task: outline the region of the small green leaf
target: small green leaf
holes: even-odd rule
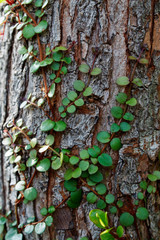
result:
[[[87,97],[85,96],[90,96],[93,92],[92,88],[91,87],[87,87],[83,93],[83,96]]]
[[[51,98],[54,96],[55,92],[55,87],[56,87],[55,83],[53,83],[50,88],[49,92],[48,93],[48,97]]]
[[[126,212],[125,212],[123,213],[122,213],[120,217],[120,221],[121,225],[126,226],[124,227],[128,227],[131,226],[134,222],[134,218],[130,213]]]
[[[37,72],[40,67],[40,62],[36,61],[31,65],[30,70],[30,72],[33,73]]]
[[[146,220],[148,218],[149,214],[148,210],[147,209],[143,207],[139,207],[137,210],[136,215],[137,218],[141,220]]]
[[[19,54],[23,55],[27,53],[28,53],[28,51],[26,47],[24,46],[23,46],[18,50]]]
[[[87,194],[87,200],[89,203],[93,203],[92,204],[96,202],[98,198],[93,192],[91,192]]]
[[[79,178],[80,177],[82,172],[81,167],[80,169],[79,167],[75,169],[72,173],[72,177],[75,178]]]
[[[62,104],[65,106],[67,106],[70,102],[71,101],[67,98],[65,98],[62,100]]]
[[[134,78],[132,82],[133,83],[138,86],[140,87],[143,86],[142,80],[138,78]]]
[[[89,216],[90,220],[98,227],[104,229],[107,227],[108,227],[108,222],[107,213],[106,213],[101,210],[97,209],[94,209],[90,211]]]
[[[70,57],[66,57],[61,60],[63,61],[67,64],[70,64],[72,61]]]
[[[54,210],[56,210],[54,206],[50,206],[48,209],[48,213],[51,214],[54,212],[56,211]]]
[[[123,236],[124,232],[124,230],[122,226],[121,225],[117,227],[116,231],[119,238],[121,238]]]
[[[48,216],[45,220],[46,225],[50,227],[52,225],[53,221],[53,217],[52,216]]]
[[[109,209],[109,210],[112,214],[116,214],[117,212],[117,208],[115,206],[111,206]]]
[[[126,102],[127,98],[127,94],[126,94],[122,92],[118,93],[118,95],[116,96],[116,100],[120,103],[122,104]]]
[[[134,120],[134,116],[130,113],[129,112],[125,113],[125,115],[123,117],[123,119],[129,121],[133,121]]]
[[[119,131],[120,130],[120,126],[118,124],[114,123],[111,125],[111,132],[114,133]]]
[[[148,64],[149,63],[148,59],[142,58],[139,60],[139,63],[144,64]]]
[[[79,162],[79,158],[75,156],[72,156],[69,160],[69,162],[73,165],[77,164]]]
[[[72,106],[67,107],[67,112],[70,113],[74,113],[76,111],[76,107],[74,105],[70,105]]]
[[[94,144],[93,148],[88,148],[88,152],[90,156],[94,158],[98,157],[98,155],[99,155],[101,151],[99,147],[95,145]]]
[[[63,66],[60,71],[60,73],[65,75],[66,73],[67,75],[67,68],[64,66]]]
[[[124,206],[122,205],[124,205],[122,200],[118,200],[117,202],[117,206],[120,208]]]
[[[101,72],[102,72],[100,68],[95,68],[91,71],[91,75],[94,76],[101,74]]]
[[[84,105],[84,100],[81,98],[77,99],[74,103],[75,105],[79,107]]]
[[[132,98],[125,103],[130,106],[135,106],[137,104],[137,100],[134,98]]]
[[[33,232],[34,228],[34,226],[32,225],[27,225],[24,230],[25,233],[27,234],[31,234]]]
[[[44,158],[46,159],[41,160],[36,166],[37,171],[41,172],[45,172],[49,170],[51,164],[49,159],[48,158]]]
[[[25,181],[20,181],[16,184],[15,189],[17,191],[23,191],[25,188],[25,183],[26,185]]]
[[[82,150],[81,149],[80,154],[81,159],[88,159],[89,157],[88,151],[86,150]]]
[[[2,142],[3,145],[7,146],[11,144],[11,139],[9,138],[5,138]]]
[[[89,176],[89,179],[94,182],[97,183],[101,182],[103,180],[103,176],[101,172],[99,171],[96,172],[96,173]]]
[[[79,71],[81,71],[83,73],[88,73],[90,69],[88,65],[86,64],[81,64],[79,67]]]
[[[59,157],[55,157],[55,156],[52,158],[50,159],[53,160],[52,163],[51,167],[53,168],[51,169],[57,170],[61,168],[62,164],[62,162]]]
[[[57,71],[59,70],[60,66],[60,64],[56,62],[54,62],[53,64],[52,62],[51,68],[52,70]]]
[[[46,20],[42,20],[35,28],[34,26],[34,31],[37,33],[41,33],[47,29],[48,25],[48,24]]]
[[[155,182],[153,181],[157,181],[158,178],[156,178],[158,177],[152,174],[149,174],[148,177],[149,180]]]
[[[68,99],[72,101],[76,101],[75,100],[77,97],[78,96],[76,92],[72,91],[70,91],[67,95]]]
[[[102,183],[101,183],[97,185],[96,188],[97,193],[101,195],[105,194],[107,190],[106,186]]]
[[[38,158],[29,158],[26,163],[27,168],[28,167],[31,167],[35,165],[38,161]]]
[[[37,190],[33,187],[29,187],[31,188],[27,188],[24,192],[24,195],[25,199],[29,200],[27,201],[32,201],[36,199],[37,197]]]
[[[24,37],[24,38],[28,39],[33,37],[35,34],[35,30],[32,24],[29,24],[25,26],[22,32]]]
[[[148,189],[147,188],[147,182],[145,181],[141,181],[140,184],[140,188],[142,188],[144,190]]]
[[[55,122],[49,119],[48,119],[44,121],[43,121],[40,128],[41,128],[41,131],[45,131],[43,132],[48,131],[49,131],[54,128],[55,124]]]
[[[139,198],[137,199],[143,200],[144,198],[144,196],[142,192],[139,192],[137,196]]]
[[[76,80],[76,82],[75,80],[73,84],[75,89],[76,90],[81,92],[82,90],[83,92],[83,90],[85,86],[84,82],[80,80]]]
[[[53,57],[54,61],[58,61],[57,62],[61,61],[61,59],[63,55],[61,51],[58,51],[53,53]]]
[[[113,138],[110,143],[111,148],[116,151],[117,151],[122,147],[121,140],[118,138]]]
[[[51,64],[52,64],[53,60],[52,58],[46,58],[46,59],[40,62],[40,67],[45,67]]]
[[[66,180],[70,180],[72,178],[72,174],[73,170],[70,168],[68,169],[67,169],[64,175],[64,179]]]
[[[111,113],[114,118],[119,119],[121,118],[123,113],[123,109],[121,107],[117,106],[111,108]]]
[[[115,200],[115,198],[113,194],[107,194],[105,198],[105,199],[108,204],[112,204]]]
[[[41,234],[45,231],[46,227],[46,223],[44,222],[40,222],[42,223],[38,223],[35,227],[35,231],[37,234]]]
[[[157,180],[160,180],[160,171],[154,171],[153,174],[154,175],[157,177]]]
[[[123,77],[119,77],[116,82],[119,86],[125,86],[129,84],[129,78],[125,76],[121,76]]]
[[[82,171],[86,171],[89,167],[89,162],[87,161],[80,161],[79,166],[79,167]]]
[[[105,200],[104,202],[101,198],[97,203],[97,208],[100,209],[105,209],[107,205],[106,206]]]
[[[43,2],[43,0],[36,0],[35,5],[37,7],[41,7]]]
[[[35,138],[31,139],[30,144],[33,149],[37,144],[37,140],[38,139]]]
[[[24,0],[23,3],[24,4],[28,4],[32,3],[33,0]]]
[[[47,215],[48,212],[46,208],[42,208],[40,211],[41,215],[43,216]]]
[[[98,133],[97,136],[97,140],[102,143],[108,143],[110,140],[110,134],[109,133],[105,131],[102,131]]]
[[[54,142],[54,136],[52,135],[48,135],[46,138],[45,142],[47,146],[48,145],[51,146]]]
[[[120,125],[120,130],[124,132],[130,131],[131,127],[131,125],[129,123],[125,122],[121,122]]]
[[[59,132],[64,131],[65,130],[67,126],[65,122],[60,120],[61,121],[56,122],[54,127],[54,131]]]
[[[65,189],[71,192],[73,191],[73,192],[77,190],[77,181],[75,179],[71,179],[69,180],[64,182],[64,185]]]
[[[112,160],[111,156],[105,153],[102,153],[98,158],[98,162],[103,166],[108,167],[112,166]]]
[[[92,164],[91,163],[88,169],[88,171],[90,175],[94,174],[98,171],[98,167]]]

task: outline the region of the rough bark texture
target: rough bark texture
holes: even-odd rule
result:
[[[160,135],[160,113],[159,109],[160,93],[160,66],[159,62],[160,56],[160,29],[160,1],[148,0],[62,0],[52,0],[46,11],[49,24],[49,32],[43,36],[43,43],[61,44],[66,46],[72,41],[76,41],[77,45],[72,55],[75,60],[69,68],[69,72],[63,82],[61,88],[63,98],[69,90],[72,90],[73,80],[85,78],[77,72],[79,63],[86,62],[91,66],[93,59],[92,48],[98,47],[100,53],[94,65],[102,67],[102,76],[94,78],[91,84],[94,94],[86,101],[86,107],[81,108],[77,113],[67,118],[68,129],[62,137],[62,147],[77,150],[96,143],[96,134],[101,130],[109,130],[113,120],[109,110],[115,103],[115,97],[119,89],[115,83],[116,77],[128,75],[131,67],[127,59],[129,55],[139,56],[141,44],[145,43],[149,47],[145,57],[151,59],[149,67],[141,66],[136,70],[136,76],[142,79],[144,85],[137,90],[136,86],[131,92],[138,100],[138,105],[132,110],[136,117],[131,131],[123,135],[123,147],[120,151],[119,155],[111,152],[114,162],[115,170],[109,173],[107,180],[108,189],[117,197],[125,200],[125,208],[129,211],[131,199],[135,199],[138,191],[138,184],[150,172],[159,167],[157,155],[160,147],[159,139]],[[40,141],[42,139],[39,127],[44,118],[42,113],[37,109],[21,111],[19,107],[22,100],[31,92],[36,96],[41,95],[41,76],[30,75],[28,62],[23,63],[17,51],[21,45],[21,41],[17,40],[16,29],[7,25],[5,32],[4,39],[0,41],[0,90],[1,94],[0,119],[1,128],[10,119],[24,117],[27,126],[32,129]],[[58,210],[55,215],[54,228],[52,228],[42,236],[26,236],[26,239],[64,240],[68,237],[75,239],[86,236],[93,240],[99,239],[99,230],[89,221],[88,214],[93,207],[83,201],[81,206],[76,210],[72,211],[65,206]],[[35,214],[38,219],[40,219],[39,209],[46,205],[57,204],[63,199],[60,192],[62,180],[51,172],[47,174],[41,174],[34,180],[34,184],[38,190],[39,196],[35,203],[31,203],[21,208],[20,213],[22,221],[28,216]],[[14,186],[18,176],[14,173],[14,169],[4,157],[4,151],[1,146],[0,192],[2,208],[8,210],[14,205],[16,197]],[[141,240],[160,239],[160,233],[158,229],[160,222],[159,203],[160,199],[158,190],[155,194],[147,197],[147,206],[151,217],[145,222],[137,221]],[[138,239],[135,226],[126,229],[128,234],[132,240]],[[118,217],[112,217],[111,220],[116,226]],[[63,176],[63,171],[58,174]],[[90,190],[83,188],[86,192]]]

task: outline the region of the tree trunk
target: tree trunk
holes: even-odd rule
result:
[[[78,67],[83,61],[91,66],[93,61],[93,48],[100,52],[95,62],[95,66],[99,66],[102,70],[102,76],[94,78],[91,84],[94,94],[86,100],[85,107],[79,108],[76,114],[67,117],[67,130],[62,137],[61,148],[70,148],[74,152],[96,144],[96,136],[99,131],[109,130],[111,125],[114,121],[109,110],[116,104],[115,97],[119,90],[115,80],[121,76],[128,76],[134,66],[127,60],[130,55],[138,56],[144,43],[147,47],[147,52],[142,56],[148,58],[150,62],[148,66],[139,65],[135,76],[143,80],[143,88],[134,87],[131,94],[138,100],[138,104],[131,110],[135,116],[131,131],[123,134],[122,140],[123,146],[119,153],[111,152],[114,164],[114,169],[107,173],[106,183],[109,191],[119,198],[124,199],[126,212],[131,207],[130,202],[136,200],[140,181],[146,178],[148,174],[159,168],[158,154],[160,146],[159,140],[160,136],[160,113],[159,109],[160,93],[160,66],[159,62],[160,44],[159,22],[160,18],[160,5],[158,1],[152,0],[120,0],[53,0],[46,9],[49,31],[41,38],[44,44],[69,46],[73,40],[77,42],[71,54],[73,61],[69,68],[69,72],[64,78],[61,87],[61,97],[65,97],[68,91],[72,90],[73,81],[85,78],[78,71]],[[23,62],[17,50],[21,46],[23,41],[17,39],[16,31],[14,27],[7,24],[5,30],[4,38],[0,42],[0,77],[1,105],[0,109],[1,137],[6,124],[9,120],[23,118],[26,124],[36,135],[41,143],[42,137],[39,129],[41,122],[46,119],[40,109],[27,110],[22,111],[19,104],[31,93],[37,97],[41,94],[41,75],[32,75],[29,71],[30,61]],[[75,210],[71,210],[65,205],[58,209],[54,216],[54,227],[49,228],[42,236],[32,235],[25,236],[25,239],[66,240],[69,236],[76,240],[87,235],[89,239],[95,240],[99,239],[100,230],[91,223],[88,216],[91,209],[96,208],[96,205],[89,205],[84,198],[80,207]],[[52,170],[48,173],[40,174],[34,180],[33,184],[38,190],[39,195],[35,202],[21,206],[19,214],[22,222],[29,216],[35,215],[37,219],[41,219],[40,208],[45,206],[56,205],[63,200],[61,189],[62,181]],[[14,204],[17,196],[14,187],[19,176],[14,172],[14,166],[9,164],[8,159],[4,156],[5,150],[1,145],[0,193],[1,204],[4,212],[14,208]],[[141,240],[160,239],[160,233],[158,229],[160,222],[159,202],[160,202],[158,183],[156,194],[147,195],[146,204],[150,218],[146,221],[137,220],[137,227]],[[138,240],[136,225],[125,229],[129,239]],[[110,225],[117,225],[118,217],[110,216]],[[63,178],[63,170],[57,173]],[[90,191],[84,187],[85,193]],[[29,172],[28,177],[33,173]]]

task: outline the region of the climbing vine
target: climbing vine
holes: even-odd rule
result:
[[[135,76],[135,71],[139,64],[148,64],[148,60],[143,57],[145,49],[143,48],[138,57],[130,56],[129,59],[135,63],[129,77],[125,76],[121,76],[115,81],[121,90],[115,97],[117,105],[111,108],[111,114],[115,121],[111,126],[109,132],[105,130],[97,133],[97,144],[81,150],[76,156],[70,149],[61,149],[61,144],[56,142],[57,134],[62,133],[68,128],[65,119],[68,115],[76,112],[76,110],[84,105],[87,98],[92,95],[92,89],[90,85],[92,78],[101,74],[101,69],[95,65],[95,61],[98,55],[98,51],[93,52],[93,60],[92,67],[85,63],[79,65],[79,71],[86,76],[87,81],[75,80],[73,84],[73,90],[68,92],[65,98],[62,99],[61,103],[57,101],[59,94],[58,88],[64,80],[67,73],[67,66],[75,59],[71,59],[70,52],[76,43],[73,42],[69,47],[59,46],[55,46],[51,48],[49,43],[46,47],[41,42],[41,36],[48,28],[48,24],[45,18],[46,13],[45,9],[49,0],[25,0],[22,2],[19,0],[12,1],[6,0],[7,4],[4,9],[4,17],[0,20],[4,27],[7,22],[13,21],[17,30],[18,39],[32,40],[34,44],[27,47],[27,43],[18,50],[23,61],[30,60],[31,62],[30,73],[42,76],[43,83],[41,96],[38,98],[31,94],[20,104],[20,109],[37,108],[44,113],[46,119],[41,124],[40,129],[46,137],[42,141],[43,145],[39,143],[34,133],[25,125],[25,120],[21,119],[10,121],[4,131],[4,137],[3,144],[7,149],[5,156],[9,158],[9,162],[14,165],[20,179],[15,186],[15,191],[17,191],[17,199],[15,203],[15,222],[10,222],[11,211],[0,216],[0,239],[13,240],[11,239],[21,240],[25,234],[30,234],[34,231],[38,234],[42,234],[46,228],[52,226],[54,217],[54,212],[60,207],[65,204],[72,209],[80,207],[82,199],[86,200],[90,204],[96,204],[98,208],[92,210],[89,215],[90,220],[103,231],[100,235],[100,240],[125,239],[129,239],[124,229],[134,224],[137,230],[138,239],[140,239],[137,224],[137,219],[143,221],[147,220],[149,213],[146,207],[146,194],[151,194],[156,192],[155,182],[160,179],[160,171],[155,170],[153,173],[148,175],[148,179],[141,181],[140,186],[141,191],[137,193],[137,200],[130,203],[131,207],[129,212],[125,212],[123,197],[117,198],[112,192],[108,191],[105,182],[105,176],[102,170],[106,169],[111,172],[116,167],[113,163],[112,157],[109,155],[110,150],[118,151],[122,148],[121,135],[131,130],[131,122],[134,121],[134,116],[129,110],[137,104],[137,99],[132,96],[131,91],[133,85],[139,87],[143,86],[142,80]],[[34,177],[41,173],[51,170],[56,172],[61,168],[64,172],[63,187],[66,194],[62,202],[55,206],[44,206],[40,211],[42,218],[38,221],[34,216],[27,219],[25,223],[20,221],[19,210],[22,204],[27,204],[37,198],[38,193],[33,183]],[[119,218],[119,225],[115,226],[110,226],[108,214],[116,214]],[[34,168],[33,174],[29,179],[27,172]],[[90,191],[87,195],[82,189],[83,185]],[[28,11],[33,7],[35,10],[34,16]],[[80,240],[88,240],[87,235]]]

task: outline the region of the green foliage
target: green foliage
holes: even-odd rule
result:
[[[131,226],[134,222],[134,218],[130,213],[126,212],[125,212],[123,213],[122,213],[120,217],[120,221],[121,225],[126,226],[124,227],[128,227]]]

